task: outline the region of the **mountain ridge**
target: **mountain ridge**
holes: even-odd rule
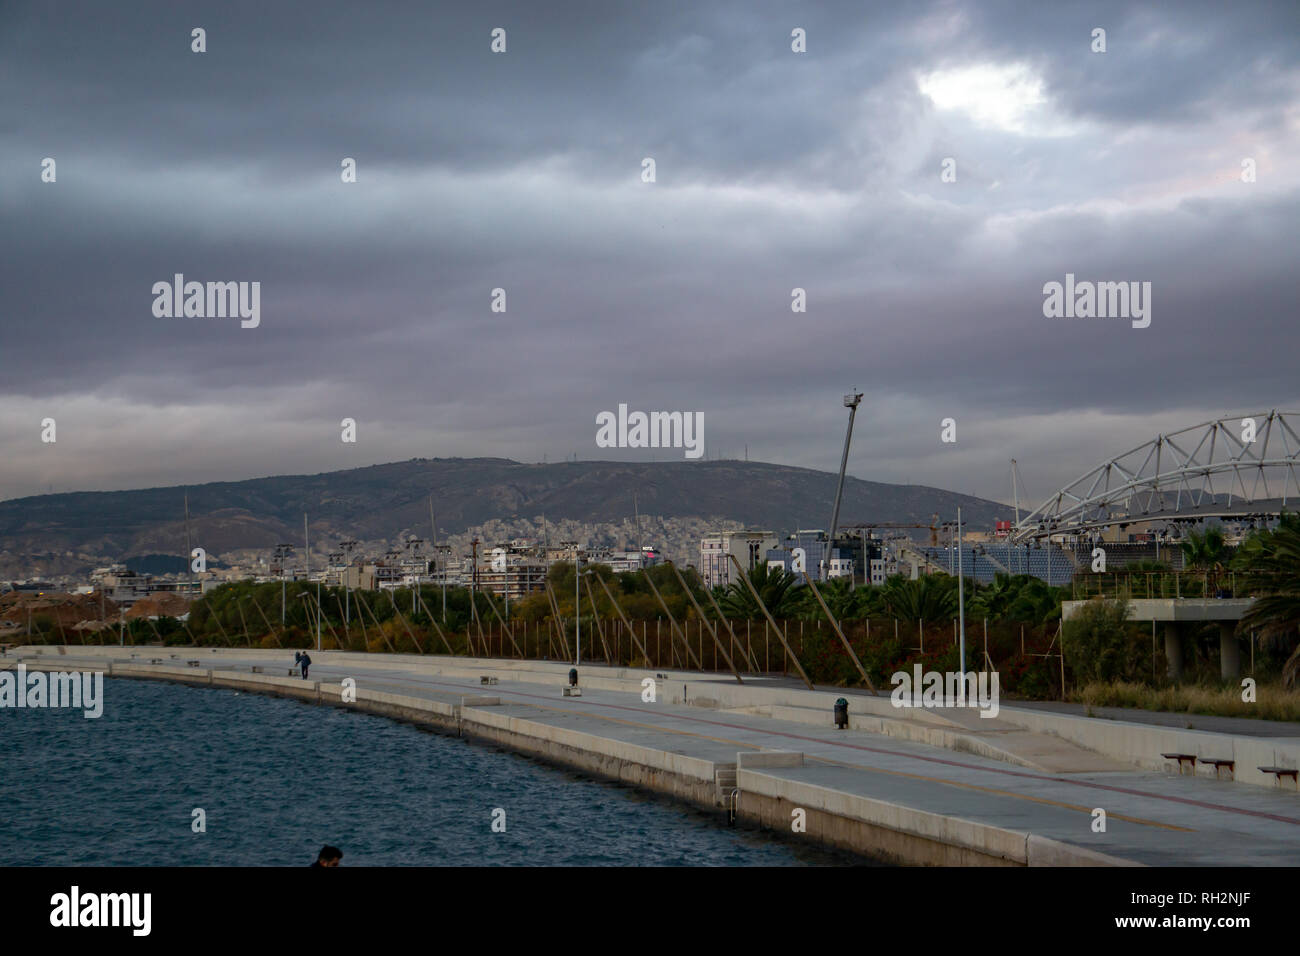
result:
[[[495,520],[517,518],[607,524],[631,520],[635,502],[642,516],[733,522],[783,533],[800,528],[825,528],[829,521],[837,474],[793,466],[735,460],[647,462],[588,461],[529,464],[502,458],[416,458],[308,475],[278,475],[197,485],[39,495],[0,502],[0,574],[15,560],[41,556],[60,565],[94,563],[142,554],[184,553],[184,500],[188,494],[192,539],[213,554],[232,549],[271,548],[281,541],[301,541],[303,513],[308,513],[313,542],[332,538],[391,539],[407,532],[429,537],[429,498],[432,494],[440,540]],[[970,528],[991,527],[994,518],[1010,517],[1010,506],[929,486],[889,484],[846,476],[840,523],[847,526],[863,521],[928,524],[935,512],[945,521],[960,507]]]

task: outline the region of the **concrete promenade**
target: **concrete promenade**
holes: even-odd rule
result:
[[[895,710],[887,697],[788,687],[784,682],[749,678],[742,687],[729,677],[582,665],[579,697],[564,697],[568,663],[313,651],[310,681],[288,675],[294,651],[135,647],[24,647],[0,657],[0,668],[99,670],[116,677],[149,678],[277,694],[410,720],[676,796],[746,821],[791,832],[797,809],[806,820],[806,838],[893,863],[981,865],[1293,865],[1300,861],[1300,796],[1292,786],[1255,770],[1256,765],[1296,766],[1297,738],[1197,731],[1004,706],[996,719],[982,719],[974,710]],[[1173,751],[1237,760],[1234,780],[1179,773],[1160,753]],[[834,728],[831,705],[841,695],[851,701],[849,730]],[[656,701],[642,700],[645,677],[655,679]],[[1097,808],[1106,811],[1106,832],[1092,830]],[[345,678],[355,681],[355,701],[343,701]],[[112,708],[112,682],[107,684],[105,707]]]

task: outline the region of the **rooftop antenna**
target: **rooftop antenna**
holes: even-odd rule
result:
[[[644,567],[644,552],[643,541],[641,533],[641,526],[639,516],[639,506],[635,489],[634,492],[634,511],[636,518],[638,561],[638,568]]]
[[[435,561],[440,560],[440,553],[437,546],[436,523],[433,507],[433,501],[431,493],[429,499],[429,506],[432,534],[432,545]],[[446,589],[447,563],[442,561],[440,569],[442,592],[442,611],[443,623],[446,624]]]
[[[1019,473],[1017,460],[1013,458],[1011,461],[1011,474],[1014,506],[1015,512],[1015,521],[1014,530],[1018,531],[1020,523],[1020,514],[1018,494],[1018,488],[1023,486],[1023,481]],[[1022,554],[1022,565],[1021,570],[1023,574],[1028,569],[1023,565],[1024,557]],[[1012,542],[1008,537],[1008,544]],[[1026,541],[1026,550],[1029,544]]]
[[[194,583],[193,572],[193,556],[188,508],[188,496],[186,492],[184,499],[185,526],[186,536],[186,556],[185,561],[191,572],[191,578],[190,597],[193,598]]]
[[[965,673],[966,645],[965,636],[964,603],[964,577],[961,550],[957,551],[957,571],[959,590],[960,650],[960,672],[962,676],[960,687],[960,697],[957,703],[964,706],[966,702],[965,695],[966,690]],[[959,549],[961,546],[961,508],[958,507],[957,512],[956,542]]]
[[[824,581],[828,575],[831,551],[836,533],[841,502],[842,491],[855,416],[863,394],[855,390],[843,396],[843,405],[850,409],[850,414],[843,451],[830,527],[825,552],[819,577]]]
[[[1016,525],[1018,526],[1020,521],[1020,515],[1018,499],[1018,483],[1019,477],[1017,459],[1010,459],[1011,469],[1011,476],[1015,514]]]

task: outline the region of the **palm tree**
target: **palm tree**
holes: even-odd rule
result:
[[[939,621],[955,617],[957,609],[957,582],[955,577],[941,574],[931,574],[911,580],[898,576],[891,577],[881,586],[882,596],[886,610],[893,616],[908,620],[922,620]]]
[[[991,584],[980,586],[968,606],[970,616],[1038,625],[1059,617],[1062,589],[1055,588],[1038,578],[1030,575],[1009,575],[999,571]]]
[[[1264,641],[1285,646],[1300,634],[1300,514],[1284,513],[1275,529],[1256,532],[1241,547],[1234,562],[1236,566],[1247,572],[1247,585],[1255,599],[1254,603],[1243,617],[1239,626],[1243,630],[1256,630]],[[1285,687],[1294,687],[1300,674],[1300,645],[1296,646],[1282,668]]]
[[[1013,583],[1013,576],[1004,572],[995,572],[993,583],[977,585],[968,605],[972,616],[998,619],[1003,616],[1007,607],[1017,595],[1019,590]]]
[[[1221,563],[1225,553],[1224,535],[1219,527],[1209,527],[1203,532],[1191,531],[1181,543],[1185,566],[1200,570],[1221,570]]]
[[[855,588],[848,577],[838,577],[816,585],[827,606],[838,621],[858,620],[867,616],[870,608],[873,591],[870,587]],[[823,618],[823,612],[807,588],[800,587],[798,592],[804,619],[817,622]]]
[[[747,576],[773,618],[788,617],[797,611],[800,595],[791,592],[798,578],[779,565],[770,565],[765,561],[760,561],[752,567]],[[727,616],[745,620],[760,620],[764,615],[749,588],[741,581],[732,581],[718,597],[719,606]]]

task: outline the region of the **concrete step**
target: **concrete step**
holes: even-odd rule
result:
[[[731,806],[731,794],[737,789],[737,766],[733,764],[720,764],[715,766],[715,806]]]

